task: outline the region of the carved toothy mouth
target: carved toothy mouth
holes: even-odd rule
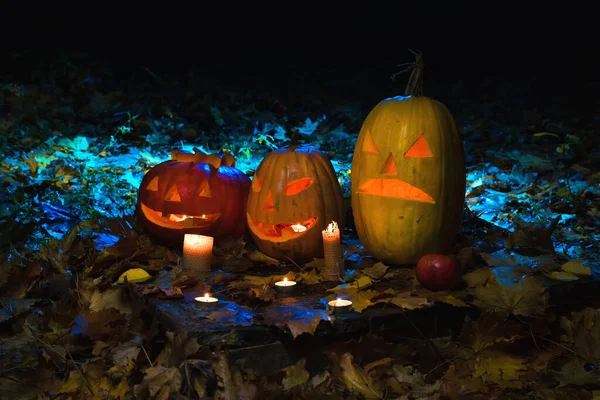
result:
[[[284,242],[304,235],[315,226],[318,219],[318,217],[313,217],[303,221],[291,223],[270,224],[261,222],[254,219],[247,212],[247,218],[248,224],[252,232],[263,239],[266,239],[273,242]]]
[[[198,215],[174,214],[164,213],[160,211],[154,210],[144,204],[140,204],[141,211],[147,219],[150,222],[156,225],[166,227],[173,229],[195,229],[208,227],[214,225],[220,217],[221,213],[206,214]]]
[[[435,200],[428,194],[422,190],[399,179],[394,179],[378,178],[376,179],[370,179],[362,183],[358,189],[358,193],[362,194],[385,197],[416,201],[430,203],[435,203]]]

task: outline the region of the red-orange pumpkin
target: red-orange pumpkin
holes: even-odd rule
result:
[[[221,157],[215,155],[193,154],[180,151],[174,151],[170,160],[157,165],[148,171],[142,180],[138,193],[137,214],[143,225],[148,232],[160,238],[174,241],[181,240],[186,233],[209,235],[218,238],[230,235],[239,236],[244,235],[246,224],[246,205],[251,182],[246,175],[234,167],[235,159],[228,154]]]

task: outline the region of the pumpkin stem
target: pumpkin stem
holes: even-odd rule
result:
[[[394,73],[390,78],[394,81],[396,76],[411,71],[409,78],[404,94],[406,96],[412,96],[416,97],[424,95],[423,84],[423,77],[424,63],[422,55],[419,51],[415,51],[409,50],[414,54],[416,58],[414,62],[408,63],[400,64],[400,66],[406,66],[406,68],[398,72]]]

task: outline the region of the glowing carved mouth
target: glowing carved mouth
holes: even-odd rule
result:
[[[434,199],[429,195],[420,189],[401,180],[397,179],[392,179],[378,178],[376,179],[370,179],[360,185],[358,192],[364,194],[401,199],[412,200],[420,202],[435,203]]]
[[[153,224],[174,229],[184,229],[201,228],[213,226],[220,217],[222,213],[205,214],[197,216],[196,215],[174,214],[169,214],[154,210],[141,203],[141,210],[149,222],[153,223]]]
[[[254,219],[247,213],[247,218],[248,224],[253,232],[262,238],[274,242],[283,242],[300,237],[307,233],[316,223],[319,217],[313,217],[303,221],[292,223],[270,224],[257,221]]]

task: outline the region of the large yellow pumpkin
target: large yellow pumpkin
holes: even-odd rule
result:
[[[282,260],[290,259],[297,262],[309,261],[316,257],[323,257],[323,245],[322,232],[331,221],[336,221],[342,232],[344,224],[343,201],[341,189],[331,162],[315,148],[307,145],[299,146],[292,145],[288,148],[276,150],[265,157],[257,169],[252,181],[251,191],[248,198],[247,219],[249,230],[255,242],[261,251],[270,256]]]
[[[379,260],[394,264],[404,264],[415,263],[424,254],[446,252],[456,240],[461,222],[464,203],[466,178],[464,154],[460,135],[452,115],[444,105],[437,101],[422,95],[422,58],[418,54],[405,95],[386,99],[379,103],[369,114],[363,124],[354,149],[352,167],[352,209],[358,236],[366,248]]]

